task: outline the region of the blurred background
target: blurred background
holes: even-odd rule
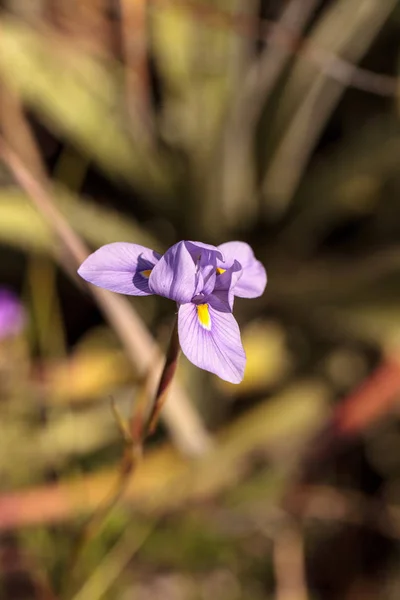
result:
[[[1,0],[0,17],[0,598],[51,600],[209,600],[398,600],[400,593],[400,125],[399,115],[400,3],[395,0]],[[269,272],[266,294],[256,300],[236,300],[235,309],[248,359],[244,381],[236,387],[192,366],[183,356],[156,432],[146,442],[142,458],[120,475],[128,447],[119,423],[136,417],[153,390],[149,382],[159,374],[159,348],[165,353],[174,317],[174,304],[158,297],[130,298],[90,290],[76,275],[76,268],[90,251],[112,241],[136,242],[161,252],[182,238],[217,244],[234,239],[248,241]]]

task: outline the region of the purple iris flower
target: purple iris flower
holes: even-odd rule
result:
[[[17,295],[5,288],[0,288],[0,339],[2,339],[18,335],[22,330],[25,324],[26,317],[24,309]]]
[[[198,242],[182,241],[169,248],[163,256],[138,244],[117,242],[101,247],[84,261],[78,271],[81,277],[92,284],[119,293],[140,296],[155,294],[174,300],[178,305],[178,334],[182,351],[191,362],[197,366],[216,374],[223,379],[236,384],[243,379],[246,357],[241,341],[239,327],[232,313],[234,297],[255,298],[263,293],[267,282],[265,268],[255,257],[249,245],[243,242],[229,242],[217,247]]]

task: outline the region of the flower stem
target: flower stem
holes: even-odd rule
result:
[[[180,347],[178,333],[178,320],[176,318],[172,332],[166,356],[165,364],[160,379],[156,393],[153,405],[151,410],[146,428],[145,436],[152,435],[156,427],[161,410],[167,398],[169,388],[174,376],[177,366],[180,353]]]
[[[143,427],[143,407],[139,404],[136,412],[132,417],[130,426],[125,422],[113,400],[111,406],[119,429],[124,442],[124,450],[121,459],[117,482],[114,488],[83,526],[75,541],[66,573],[66,579],[63,587],[67,596],[73,582],[73,577],[80,558],[84,549],[89,542],[101,529],[115,505],[123,494],[130,479],[142,457],[142,451],[144,442],[155,430],[161,410],[165,402],[168,390],[176,370],[180,351],[177,320],[176,320],[172,332],[166,356],[165,364],[161,375],[150,413],[145,425]],[[147,382],[142,382],[145,390]]]

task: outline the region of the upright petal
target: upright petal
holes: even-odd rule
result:
[[[150,290],[154,293],[168,298],[182,304],[190,302],[198,290],[199,286],[199,272],[185,242],[182,241],[171,247],[161,258],[152,271],[149,281]]]
[[[223,243],[218,247],[223,253],[225,257],[225,265],[220,264],[225,268],[231,266],[236,259],[241,264],[243,272],[240,278],[232,290],[236,296],[247,298],[254,298],[262,295],[265,289],[267,281],[267,275],[264,267],[261,262],[256,259],[252,249],[247,243],[238,241]]]
[[[232,265],[226,268],[217,267],[217,274],[214,289],[216,291],[234,289],[241,278],[243,274],[243,269],[240,263],[236,260],[234,260]]]
[[[215,287],[217,261],[224,261],[223,253],[214,246],[200,242],[187,241],[185,244],[201,274],[202,280],[202,286],[196,290],[206,295],[211,293]]]
[[[240,383],[243,378],[246,360],[245,353],[241,341],[239,327],[231,312],[222,312],[216,309],[210,304],[198,304],[190,303],[180,306],[178,314],[178,329],[180,344],[183,352],[192,363],[201,368],[216,374],[223,379],[232,383]]]
[[[148,283],[151,271],[160,258],[159,254],[148,248],[137,244],[120,242],[116,242],[101,247],[87,258],[78,269],[78,274],[87,281],[99,287],[123,294],[142,296],[151,294]]]
[[[212,292],[208,297],[207,302],[210,302],[212,306],[218,310],[226,311],[226,306],[231,313],[233,311],[235,287],[242,274],[242,269],[239,263],[235,260],[233,265],[227,269],[217,268],[216,270],[217,274],[214,288]]]

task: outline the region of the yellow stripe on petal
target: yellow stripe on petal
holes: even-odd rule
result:
[[[226,269],[221,268],[217,267],[216,269],[217,275],[220,275],[226,272]]]
[[[148,279],[149,278],[152,271],[152,269],[147,269],[149,270],[145,270],[141,271],[141,275],[146,278]]]
[[[197,305],[197,312],[198,320],[200,324],[204,329],[209,330],[211,329],[211,318],[210,316],[208,304],[199,304],[201,305]]]

